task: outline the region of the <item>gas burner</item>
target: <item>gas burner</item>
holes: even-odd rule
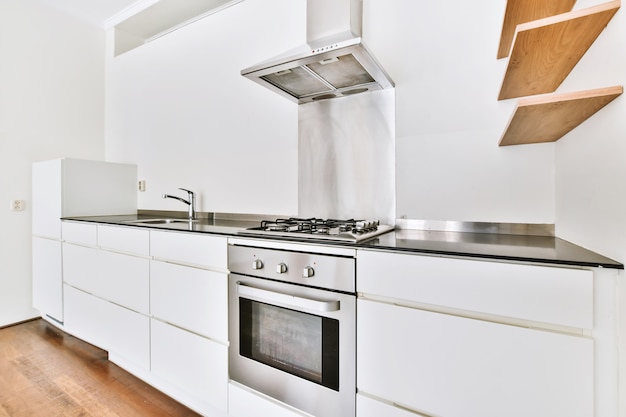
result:
[[[306,239],[312,239],[339,240],[356,242],[364,240],[386,232],[393,229],[391,226],[381,225],[378,220],[360,220],[348,219],[344,220],[332,219],[310,218],[297,218],[293,217],[289,218],[261,221],[260,227],[246,229],[242,234],[267,235],[287,237],[291,236]]]

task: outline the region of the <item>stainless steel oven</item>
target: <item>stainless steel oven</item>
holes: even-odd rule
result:
[[[250,241],[245,244],[229,244],[229,336],[230,340],[229,369],[231,379],[317,417],[350,417],[355,415],[356,376],[355,371],[355,258],[353,249],[337,248],[336,254],[316,253],[314,247],[303,247],[293,244],[286,244],[281,248],[264,247],[262,241]]]

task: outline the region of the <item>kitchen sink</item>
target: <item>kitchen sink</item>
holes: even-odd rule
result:
[[[127,221],[125,222],[135,224],[142,225],[140,224],[149,225],[169,224],[182,223],[190,223],[197,222],[197,220],[193,220],[176,218],[161,218],[159,219],[132,220]]]

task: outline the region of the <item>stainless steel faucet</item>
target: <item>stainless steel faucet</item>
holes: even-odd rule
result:
[[[168,198],[175,199],[184,203],[188,205],[188,214],[189,220],[196,220],[196,202],[195,193],[189,190],[182,188],[178,189],[188,193],[188,200],[183,199],[183,198],[166,194],[162,194],[162,198],[166,199]]]

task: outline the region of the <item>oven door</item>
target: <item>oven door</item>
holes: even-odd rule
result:
[[[355,296],[351,295],[239,275],[232,273],[229,277],[229,335],[230,341],[229,364],[230,378],[296,408],[319,417],[340,417],[355,416]]]

